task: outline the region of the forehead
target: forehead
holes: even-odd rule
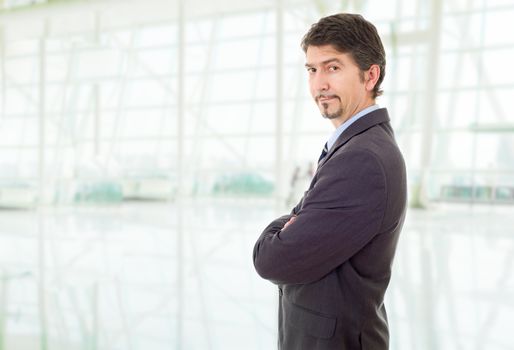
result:
[[[325,45],[321,46],[308,46],[306,53],[306,65],[317,65],[325,63],[327,61],[335,59],[342,62],[348,64],[353,63],[351,56],[347,53],[341,52],[331,45]]]

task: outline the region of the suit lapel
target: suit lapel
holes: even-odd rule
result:
[[[327,154],[318,165],[318,169],[342,146],[346,143],[353,137],[376,125],[390,121],[387,110],[386,108],[380,108],[364,116],[356,121],[347,128],[337,139],[335,143],[331,148]]]

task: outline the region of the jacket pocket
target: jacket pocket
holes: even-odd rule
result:
[[[328,339],[332,337],[335,331],[337,320],[336,316],[327,315],[314,311],[305,308],[288,301],[284,298],[281,299],[284,304],[284,313],[285,323],[299,330],[308,335],[323,339]]]

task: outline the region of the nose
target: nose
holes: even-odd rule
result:
[[[312,77],[311,75],[311,87],[313,91],[316,95],[322,92],[325,92],[329,90],[329,86],[327,76],[321,72],[317,71]]]

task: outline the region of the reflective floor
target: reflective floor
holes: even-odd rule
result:
[[[252,261],[253,244],[263,228],[279,214],[269,200],[197,199],[176,203],[128,203],[112,206],[47,209],[39,211],[0,211],[0,349],[15,350],[42,349],[121,350],[200,349],[247,350],[276,348],[276,311],[277,291],[272,284],[261,279],[254,271]],[[390,323],[391,349],[514,349],[514,340],[511,335],[514,322],[514,206],[489,206],[440,205],[429,211],[410,210],[400,240],[391,283],[386,299]]]

